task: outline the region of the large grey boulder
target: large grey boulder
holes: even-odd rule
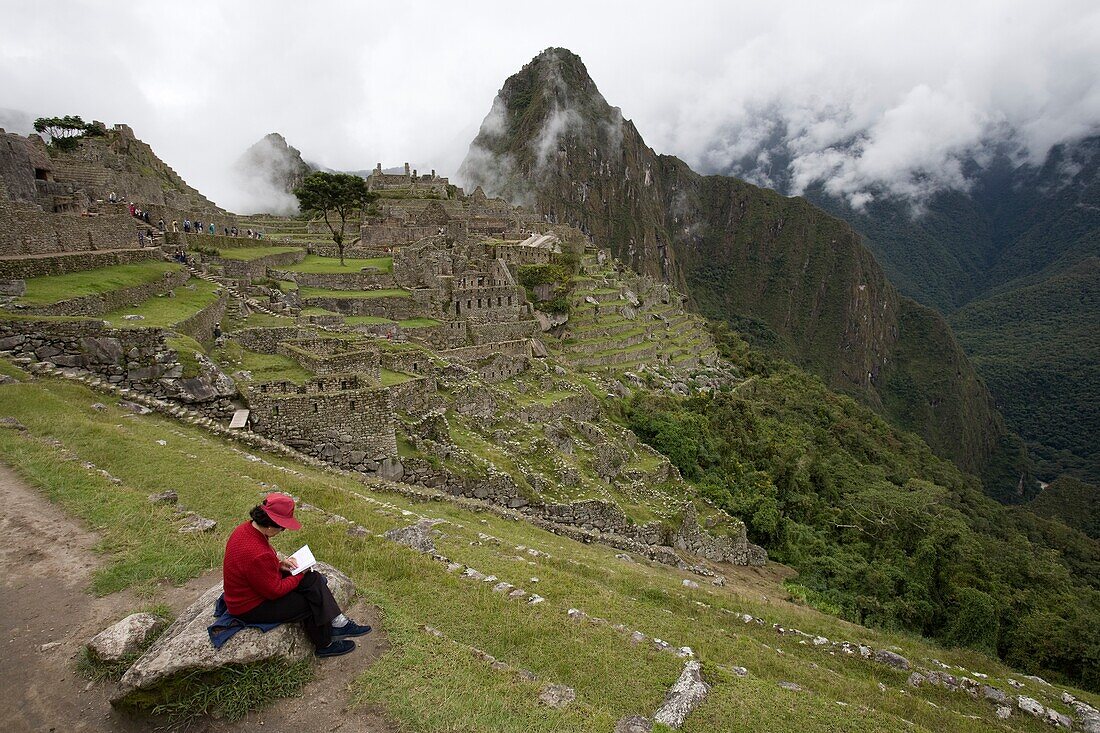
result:
[[[139,651],[149,638],[166,624],[165,620],[151,613],[136,613],[130,615],[96,635],[87,645],[87,651],[94,658],[102,662],[117,662]]]
[[[383,535],[387,539],[406,546],[423,553],[434,554],[436,550],[434,543],[435,537],[443,535],[440,531],[432,529],[435,525],[443,522],[444,520],[424,518],[411,525],[386,531]]]
[[[144,653],[123,676],[111,701],[115,705],[144,707],[169,698],[173,693],[173,683],[186,675],[215,671],[228,665],[245,665],[280,658],[295,661],[308,657],[314,650],[299,623],[284,624],[266,633],[250,628],[238,632],[220,649],[214,649],[206,629],[214,620],[213,611],[216,600],[222,592],[222,583],[217,583],[185,610],[149,650]],[[354,593],[354,585],[346,575],[323,562],[313,567],[326,577],[330,589],[342,609],[348,605]]]
[[[874,661],[893,667],[900,670],[910,670],[910,663],[908,659],[892,651],[879,649],[875,651],[873,657]]]
[[[1070,703],[1075,711],[1077,720],[1081,725],[1081,729],[1087,733],[1100,733],[1100,711],[1084,702],[1078,700],[1074,700]]]
[[[653,720],[675,729],[680,728],[689,714],[702,703],[709,693],[711,686],[702,679],[701,670],[701,663],[697,661],[688,661],[678,680],[667,693],[663,703],[654,716]]]

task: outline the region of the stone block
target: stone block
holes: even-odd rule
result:
[[[102,662],[117,662],[138,652],[151,636],[165,626],[165,620],[150,613],[136,613],[125,618],[96,635],[87,645],[88,653],[95,659]]]
[[[211,588],[183,612],[154,645],[141,656],[124,675],[111,699],[113,705],[148,707],[166,699],[166,695],[177,694],[173,683],[187,676],[213,672],[228,665],[245,665],[278,658],[293,660],[303,659],[312,654],[313,648],[299,624],[284,624],[266,633],[250,628],[238,632],[220,649],[214,649],[206,629],[212,621],[215,601],[223,591],[220,583]],[[346,575],[321,562],[314,568],[324,575],[337,602],[343,609],[349,603],[355,587]]]

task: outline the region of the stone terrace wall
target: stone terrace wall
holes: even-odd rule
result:
[[[219,292],[216,300],[195,314],[175,325],[174,329],[201,342],[209,342],[213,340],[213,328],[222,321],[227,307],[228,299],[228,291],[223,289]]]
[[[78,272],[110,266],[148,261],[161,258],[159,250],[153,248],[135,249],[109,251],[91,251],[51,256],[39,256],[9,259],[0,259],[0,279],[27,279],[37,277]]]
[[[166,245],[177,248],[198,247],[218,249],[249,248],[263,246],[289,246],[266,239],[262,240],[251,239],[243,235],[235,237],[218,234],[214,235],[194,233],[183,233],[181,228],[179,233],[165,232],[164,239]],[[182,228],[182,219],[178,224]],[[170,221],[165,225],[170,227]]]
[[[295,360],[306,370],[317,375],[348,373],[364,374],[376,381],[379,376],[379,357],[377,349],[361,347],[351,350],[328,353],[319,353],[311,349],[307,343],[284,342],[277,345],[276,353]]]
[[[461,347],[467,345],[467,321],[444,321],[438,326],[402,329],[403,334],[411,341],[422,344],[437,351]]]
[[[268,354],[275,354],[280,343],[296,339],[317,337],[317,330],[289,325],[288,327],[259,328],[248,328],[233,332],[228,337],[238,343],[244,348],[251,351]]]
[[[52,304],[21,309],[20,312],[36,315],[53,315],[80,316],[101,315],[131,304],[139,303],[183,285],[191,276],[187,270],[182,270],[166,273],[165,277],[152,282],[98,294],[69,299]]]
[[[417,297],[415,290],[412,296],[388,296],[368,298],[307,297],[302,300],[303,307],[316,307],[342,314],[346,316],[358,316],[367,315],[387,318],[391,320],[403,320],[421,316],[435,311],[427,297]]]
[[[382,367],[387,369],[408,374],[435,374],[435,367],[431,355],[419,349],[409,349],[400,351],[386,350],[380,352],[380,362]]]
[[[495,354],[475,364],[473,368],[484,382],[494,384],[502,382],[524,372],[530,367],[531,358],[521,354]]]
[[[113,384],[120,384],[144,391],[157,387],[156,380],[165,377],[179,377],[183,373],[176,354],[166,346],[164,330],[153,328],[108,328],[100,321],[55,321],[18,319],[0,321],[0,350],[11,350],[18,355],[51,362],[58,366],[82,368],[104,376]]]
[[[455,360],[460,361],[480,359],[502,354],[506,354],[530,356],[530,348],[528,340],[511,341],[464,347],[443,351],[439,355],[448,360]]]
[[[376,225],[368,224],[361,227],[360,246],[382,246],[412,243],[424,238],[437,235],[439,231],[439,226],[412,226]]]
[[[442,398],[438,393],[434,377],[428,376],[413,379],[397,384],[388,386],[391,396],[391,400],[394,410],[407,413],[411,415],[421,415],[442,405]]]
[[[397,457],[397,448],[393,422],[393,409],[389,390],[381,388],[305,394],[289,394],[265,393],[255,388],[248,388],[246,394],[251,412],[250,417],[256,432],[284,443],[307,454],[353,470],[377,471],[385,460]]]
[[[582,423],[597,419],[600,412],[599,402],[589,392],[579,392],[548,404],[536,403],[524,404],[515,408],[512,414],[520,422],[547,424],[562,417],[567,416]]]
[[[33,205],[16,203],[0,198],[0,256],[45,254],[49,253],[111,249],[138,248],[137,221],[124,212],[110,212],[95,216],[84,216],[73,213],[48,213]]]
[[[518,321],[498,323],[470,323],[469,329],[474,339],[475,343],[480,345],[497,342],[521,340],[530,338],[538,331],[537,321]]]

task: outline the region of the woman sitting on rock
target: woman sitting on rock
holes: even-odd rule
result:
[[[297,563],[291,558],[281,561],[268,540],[286,529],[297,530],[302,526],[293,516],[295,505],[292,497],[273,492],[249,512],[251,519],[237,526],[228,539],[223,565],[224,599],[228,612],[246,623],[277,623],[301,621],[306,634],[315,647],[318,657],[331,657],[348,653],[356,648],[350,638],[364,635],[371,631],[370,625],[358,625],[343,615],[331,593],[324,576],[311,570],[292,576]]]

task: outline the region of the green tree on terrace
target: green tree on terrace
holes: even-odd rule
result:
[[[331,233],[333,241],[337,248],[341,265],[344,266],[345,230],[348,218],[354,211],[363,209],[377,198],[377,194],[368,191],[366,179],[356,175],[318,171],[310,174],[293,192],[298,199],[300,210],[305,213],[322,215]]]
[[[63,150],[71,150],[75,147],[78,140],[86,135],[104,135],[104,129],[95,124],[85,123],[80,116],[67,115],[63,117],[37,118],[34,123],[35,132],[44,133],[50,137],[50,143],[57,148]]]

